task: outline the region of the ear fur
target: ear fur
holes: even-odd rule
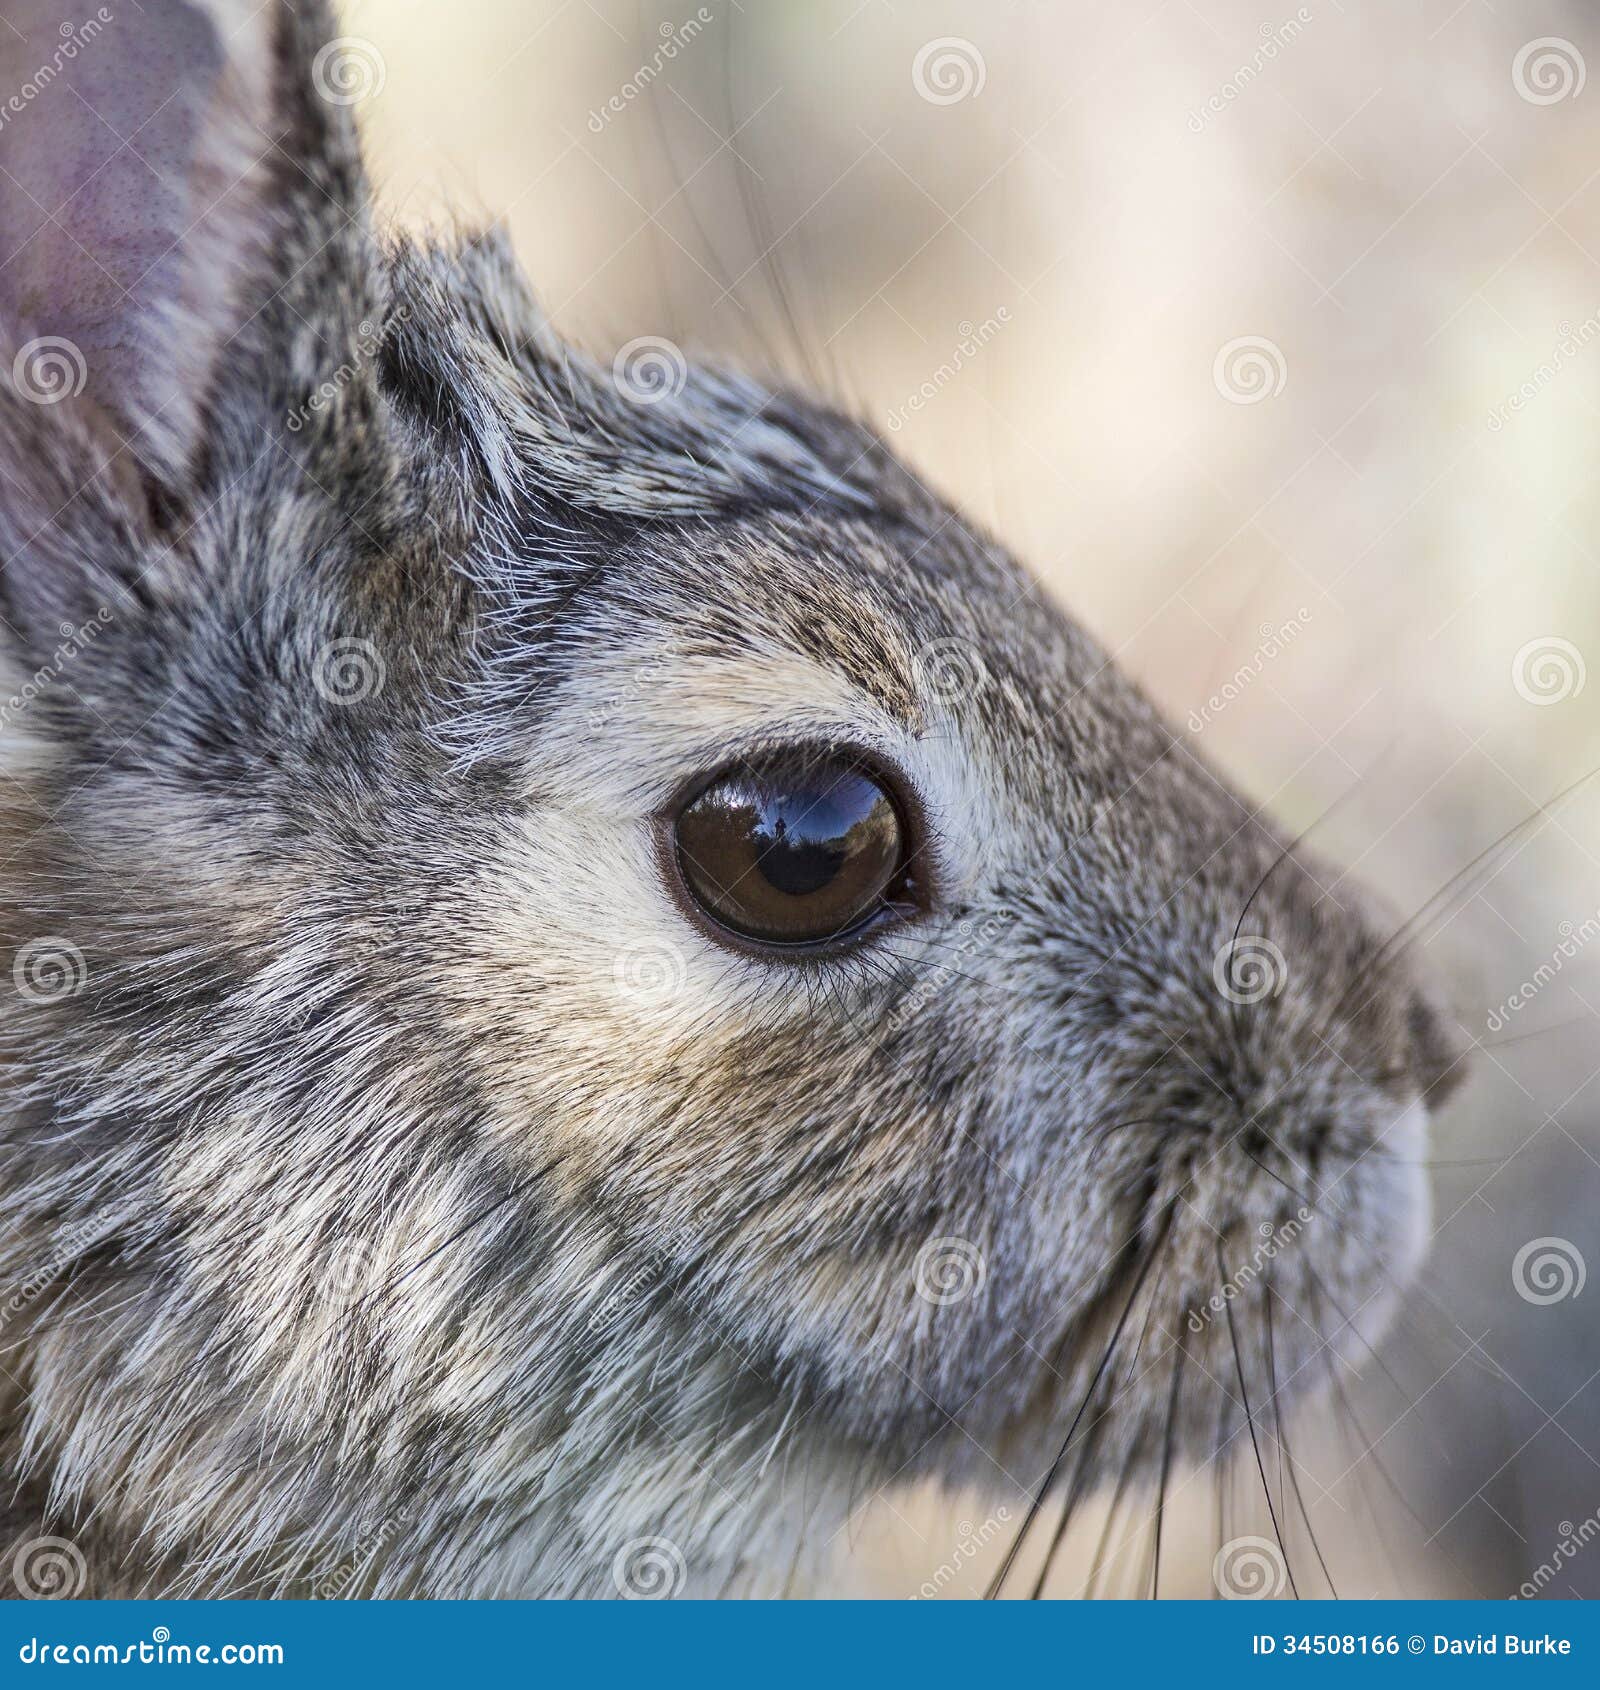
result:
[[[395,388],[444,443],[444,455],[464,461],[489,493],[505,499],[525,495],[601,518],[628,523],[702,519],[759,511],[915,517],[939,510],[866,428],[785,391],[708,364],[690,363],[673,343],[649,335],[628,343],[609,364],[592,358],[554,334],[528,290],[503,229],[490,228],[445,247],[396,242],[392,268],[396,322],[383,361]]]
[[[25,633],[81,618],[90,606],[158,587],[176,569],[187,528],[229,487],[313,483],[332,499],[357,498],[388,474],[386,432],[370,344],[384,318],[384,266],[368,224],[368,193],[351,114],[328,58],[343,51],[325,5],[245,0],[148,0],[76,23],[64,0],[11,0],[13,30],[0,45],[0,85],[33,88],[36,96],[0,128],[0,222],[7,260],[0,268],[0,614]]]
[[[204,10],[183,0],[156,0],[119,16],[106,6],[79,25],[64,0],[13,0],[0,53],[0,75],[8,87],[33,87],[36,98],[6,124],[0,214],[7,249],[0,275],[0,313],[9,331],[13,385],[22,398],[51,404],[85,396],[150,469],[174,478],[193,450],[213,363],[235,323],[234,279],[258,212],[254,200],[270,67],[264,23],[232,0]]]

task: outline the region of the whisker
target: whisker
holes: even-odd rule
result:
[[[1132,1439],[1107,1508],[1106,1517],[1095,1550],[1088,1579],[1081,1593],[1087,1598],[1093,1598],[1102,1575],[1110,1569],[1107,1554],[1119,1513],[1136,1467],[1138,1454],[1138,1439]],[[1120,1542],[1113,1560],[1121,1555],[1126,1545]]]
[[[1107,1566],[1106,1555],[1121,1504],[1136,1469],[1140,1440],[1136,1434],[1131,1438],[1123,1466],[1109,1503],[1103,1529],[1092,1560],[1090,1576],[1082,1594],[1093,1597],[1102,1572]],[[1149,1334],[1155,1311],[1170,1265],[1170,1257],[1165,1257],[1147,1302],[1145,1318],[1122,1387],[1125,1392],[1137,1373],[1139,1358]],[[1119,1544],[1114,1560],[1120,1556],[1126,1544]]]
[[[985,1595],[985,1600],[996,1599],[1010,1573],[1022,1545],[1037,1518],[1048,1493],[1072,1444],[1076,1430],[1109,1366],[1138,1297],[1158,1256],[1164,1248],[1175,1213],[1175,1204],[1168,1204],[1157,1238],[1145,1254],[1131,1289],[1088,1387],[1073,1417],[1061,1446],[1036,1490],[1024,1519]]]
[[[1219,1547],[1231,1538],[1228,1528],[1228,1483],[1232,1467],[1219,1464],[1216,1470],[1216,1516],[1217,1538]],[[1219,1384],[1219,1404],[1217,1425],[1212,1446],[1220,1451],[1227,1449],[1230,1439],[1228,1429],[1230,1408],[1235,1406],[1230,1393]],[[1214,1589],[1214,1593],[1220,1600],[1220,1592]]]
[[[1160,1125],[1160,1117],[1143,1117],[1113,1123],[1096,1129],[1096,1141],[1090,1151],[1087,1165],[1092,1168],[1103,1152],[1106,1144],[1113,1135],[1129,1128],[1141,1126]]]
[[[1580,1025],[1593,1026],[1596,1016],[1588,1011],[1540,1027],[1501,1039],[1490,1041],[1476,1041],[1477,1047],[1487,1051],[1495,1051],[1518,1045],[1530,1040]]]
[[[1385,942],[1334,1006],[1323,1025],[1330,1028],[1343,1019],[1353,997],[1364,985],[1373,984],[1373,992],[1361,1006],[1371,1003],[1383,988],[1383,972],[1406,953],[1416,941],[1442,901],[1455,897],[1458,888],[1534,823],[1552,818],[1556,806],[1600,774],[1598,765],[1565,786],[1485,847],[1435,891]],[[1461,894],[1461,903],[1473,894],[1470,890]]]
[[[1338,1593],[1319,1542],[1302,1490],[1294,1457],[1285,1432],[1281,1407],[1278,1400],[1273,1305],[1278,1296],[1269,1276],[1266,1283],[1265,1328],[1270,1377],[1273,1384],[1272,1402],[1276,1437],[1279,1445],[1280,1456],[1286,1458],[1289,1483],[1324,1578],[1332,1595],[1337,1599]],[[1284,1487],[1284,1460],[1280,1459],[1279,1481],[1281,1497]]]
[[[1224,1299],[1224,1305],[1228,1329],[1236,1367],[1242,1405],[1269,1514],[1280,1552],[1283,1556],[1286,1575],[1292,1592],[1297,1600],[1299,1594],[1268,1482],[1257,1436],[1246,1383],[1231,1299]],[[1215,1241],[1219,1276],[1226,1282],[1227,1274],[1220,1238]]]
[[[1040,1599],[1047,1584],[1056,1558],[1078,1506],[1086,1494],[1079,1486],[1098,1451],[1101,1429],[1107,1422],[1103,1414],[1095,1420],[1086,1431],[1059,1519],[1029,1597],[1033,1602]]]
[[[1357,1419],[1348,1395],[1326,1355],[1324,1361],[1344,1419],[1339,1428],[1343,1445],[1353,1456],[1348,1469],[1355,1477],[1355,1493],[1368,1518],[1388,1572],[1391,1590],[1397,1595],[1403,1591],[1404,1585],[1389,1549],[1383,1522],[1369,1492],[1360,1466],[1369,1455],[1387,1481],[1387,1476]]]
[[[841,386],[836,368],[825,372],[817,361],[812,340],[803,332],[781,252],[781,237],[775,236],[764,199],[753,180],[755,173],[745,153],[741,133],[756,115],[753,111],[742,122],[737,119],[741,109],[750,110],[748,102],[739,98],[737,65],[739,9],[735,8],[727,23],[727,46],[722,58],[723,89],[728,121],[727,145],[733,160],[736,184],[747,226],[760,252],[760,262],[804,378],[814,391],[838,393]],[[824,342],[824,350],[832,358],[831,349]]]
[[[1271,878],[1283,864],[1297,853],[1315,831],[1334,815],[1371,777],[1371,770],[1361,774],[1340,793],[1309,823],[1283,846],[1259,879],[1241,907],[1231,938],[1231,946],[1237,946],[1248,913]],[[1236,1039],[1241,1038],[1243,1031],[1242,1005],[1234,1004],[1231,1014]],[[1374,765],[1389,753],[1387,746]]]
[[[1347,1434],[1353,1431],[1358,1451],[1348,1470],[1357,1475],[1356,1489],[1372,1522],[1375,1536],[1389,1570],[1392,1588],[1399,1594],[1404,1585],[1387,1547],[1387,1536],[1362,1479],[1361,1465],[1369,1459],[1388,1489],[1420,1532],[1433,1536],[1377,1452],[1377,1445],[1367,1434],[1335,1365],[1336,1357],[1330,1345],[1325,1347],[1321,1358],[1347,1425],[1341,1429]],[[1478,1594],[1472,1580],[1459,1567],[1445,1545],[1438,1545],[1462,1574],[1466,1582]],[[1317,1325],[1322,1326],[1320,1306]],[[1313,1300],[1317,1301],[1317,1292],[1313,1286]]]
[[[1169,1389],[1158,1483],[1158,1499],[1154,1522],[1154,1540],[1151,1591],[1152,1599],[1159,1599],[1159,1582],[1163,1528],[1169,1481],[1175,1453],[1178,1401],[1183,1368],[1187,1358],[1187,1347],[1179,1341],[1173,1344],[1174,1357],[1172,1380]]]
[[[1324,1299],[1339,1317],[1341,1325],[1334,1334],[1324,1334],[1324,1344],[1331,1348],[1340,1332],[1348,1330],[1357,1338],[1398,1394],[1409,1401],[1409,1396],[1383,1356],[1329,1292],[1311,1264],[1307,1262],[1304,1266],[1318,1317],[1315,1324],[1320,1332],[1326,1325],[1320,1305]]]

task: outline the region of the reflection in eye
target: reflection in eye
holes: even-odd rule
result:
[[[684,880],[697,903],[714,921],[738,934],[770,944],[814,944],[851,935],[903,903],[906,893],[907,853],[905,831],[896,804],[880,781],[846,756],[791,753],[728,772],[701,791],[677,818],[674,840]]]

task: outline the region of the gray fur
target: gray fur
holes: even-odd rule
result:
[[[0,1155],[0,1448],[16,1537],[67,1536],[86,1556],[89,1593],[609,1594],[638,1539],[670,1539],[695,1590],[775,1589],[872,1485],[924,1475],[1024,1491],[1045,1474],[1141,1262],[1160,1252],[1135,1315],[1153,1334],[1132,1383],[1105,1387],[1081,1475],[1160,1465],[1179,1356],[1178,1452],[1193,1461],[1240,1436],[1226,1323],[1188,1318],[1307,1195],[1316,1214],[1274,1264],[1277,1377],[1314,1388],[1342,1310],[1373,1331],[1426,1233],[1419,1101],[1454,1065],[1426,1000],[1367,912],[1217,777],[1000,547],[934,496],[866,430],[801,396],[697,368],[676,395],[641,405],[544,322],[498,234],[425,244],[373,235],[348,113],[315,99],[306,66],[334,25],[310,6],[279,10],[274,88],[238,119],[273,142],[182,254],[201,276],[225,259],[231,286],[177,286],[147,308],[183,316],[204,395],[151,428],[148,364],[98,366],[84,394],[47,406],[0,394],[0,599],[9,689],[30,695],[4,728]],[[866,746],[902,770],[928,816],[936,898],[930,915],[836,958],[778,965],[721,949],[676,911],[656,871],[650,819],[687,777],[762,745],[815,738]],[[1218,992],[1213,962],[1241,919],[1286,959],[1281,991],[1243,1006]],[[982,1253],[982,1288],[944,1304],[918,1294],[918,1252],[943,1237]],[[1265,1399],[1264,1288],[1237,1299],[1244,1360]],[[0,295],[10,345],[56,331],[48,307]],[[19,985],[70,945],[83,957],[74,992]],[[84,651],[57,662],[61,630],[93,626]]]

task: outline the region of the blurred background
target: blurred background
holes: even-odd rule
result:
[[[344,27],[374,50],[362,112],[387,213],[407,223],[503,217],[558,327],[604,356],[643,334],[801,377],[876,423],[925,475],[999,533],[1243,786],[1408,915],[1520,823],[1421,926],[1473,1053],[1470,1083],[1440,1117],[1433,1155],[1437,1234],[1425,1284],[1377,1360],[1347,1374],[1348,1406],[1296,1422],[1293,1456],[1331,1580],[1342,1595],[1600,1596],[1600,1283],[1582,1295],[1588,1263],[1600,1265],[1600,790],[1556,796],[1600,762],[1600,79],[1600,7],[1505,0],[1322,0],[1297,8],[1205,0],[1161,4],[609,3],[605,0],[350,0]],[[985,1504],[891,1491],[871,1500],[836,1544],[819,1588],[840,1594],[977,1595],[1008,1537]],[[1163,1539],[1162,1594],[1208,1595],[1221,1537],[1270,1532],[1255,1474],[1205,1472],[1180,1483]],[[1052,1594],[1136,1594],[1148,1588],[1150,1498],[1077,1518],[1051,1581]],[[1299,1518],[1284,1529],[1305,1595],[1327,1589]]]

